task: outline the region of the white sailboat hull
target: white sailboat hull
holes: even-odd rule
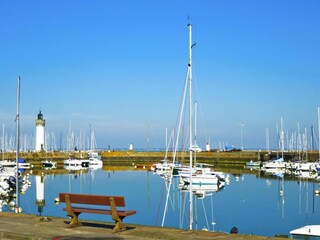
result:
[[[89,167],[89,159],[80,159],[74,158],[71,158],[64,160],[64,166],[74,166]]]
[[[64,160],[64,165],[67,166],[81,166],[82,161],[78,159],[66,159],[68,160]]]
[[[217,185],[218,183],[218,177],[215,175],[204,174],[200,176],[192,176],[192,186],[198,186],[213,185]],[[183,180],[185,183],[186,184],[190,184],[190,178],[188,177],[183,178]]]
[[[285,163],[284,162],[283,158],[278,158],[280,159],[273,160],[267,161],[269,162],[264,162],[263,164],[263,168],[268,169],[281,169],[286,167]]]

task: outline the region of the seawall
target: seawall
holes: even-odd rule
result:
[[[266,161],[281,155],[281,153],[252,150],[253,151],[239,151],[227,152],[211,151],[207,152],[205,151],[197,153],[197,160],[204,163],[228,165],[241,165],[250,160],[257,160]],[[127,151],[99,151],[103,161],[111,163],[110,162],[126,164],[152,164],[165,158],[165,151],[151,152]],[[63,161],[64,159],[68,159],[70,154],[64,151],[55,151],[53,152],[20,152],[19,157],[36,164],[46,159],[51,159],[57,161],[58,163]],[[294,152],[284,152],[284,159],[292,161],[300,159],[306,159],[307,156],[308,161],[316,161],[319,159],[317,151],[310,151],[306,154]],[[189,161],[189,152],[178,152],[176,159],[181,162],[188,163]],[[4,159],[14,160],[16,157],[16,152],[8,152],[3,154]],[[87,152],[73,152],[73,155],[77,158],[87,158]],[[172,160],[172,152],[168,152],[168,158]]]

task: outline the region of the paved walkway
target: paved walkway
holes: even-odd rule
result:
[[[205,240],[209,239],[220,240],[229,240],[233,239],[238,240],[255,240],[270,239],[279,240],[284,238],[275,238],[236,234],[226,234],[217,232],[195,231],[189,231],[180,229],[142,226],[138,225],[127,224],[128,230],[118,233],[112,233],[113,223],[82,220],[83,226],[74,228],[68,226],[69,220],[68,218],[44,217],[33,215],[20,214],[0,212],[0,239],[32,239],[36,240],[49,239],[56,240],[87,239],[132,240],[152,240],[156,239],[171,240]]]

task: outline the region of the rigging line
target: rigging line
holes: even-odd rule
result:
[[[170,184],[171,186],[172,182],[171,184],[171,180],[170,177],[165,185],[166,185],[166,190],[169,191],[170,191],[170,187],[169,189]],[[172,197],[171,197],[169,193],[168,197],[169,195],[169,199],[167,200],[170,200],[171,206],[174,210],[174,205]],[[169,182],[169,187],[168,184]],[[169,173],[170,175],[170,172]]]
[[[213,202],[213,195],[212,193],[210,200],[211,198],[211,216],[212,220],[211,218],[212,223],[211,221],[212,225],[212,231],[214,231],[214,224],[215,226],[214,217]]]
[[[159,216],[160,214],[160,209],[163,196],[164,190],[164,186],[163,186],[160,200],[158,208],[158,211],[156,219],[156,224],[157,226]]]
[[[165,155],[165,159],[167,159],[168,155],[169,146],[171,145],[171,142],[173,138],[174,130],[174,128],[171,132],[168,143],[167,143]]]
[[[320,148],[319,147],[319,144],[317,139],[316,136],[313,140],[315,143],[316,147]],[[312,130],[312,134],[315,135],[315,132],[313,128]]]
[[[183,225],[185,216],[185,208],[186,202],[185,193],[184,195],[182,191],[182,199],[183,197],[181,204],[182,210],[180,218],[180,226],[182,229]]]
[[[181,100],[179,115],[177,124],[176,125],[178,124],[178,133],[177,131],[175,146],[173,154],[173,160],[172,158],[173,163],[175,162],[176,158],[179,141],[180,132],[181,128],[183,112],[184,108],[186,95],[188,84],[189,77],[189,73],[190,71],[188,66],[186,77],[185,80],[185,85],[183,91],[183,96]],[[166,215],[167,208],[169,195],[171,187],[172,179],[172,171],[169,177],[170,179],[169,190],[168,188],[167,193],[165,207],[162,223],[162,227],[163,227]]]
[[[189,75],[189,73],[190,71],[188,67],[187,73],[185,79],[185,83],[183,91],[183,95],[180,107],[180,110],[177,124],[175,125],[178,125],[178,131],[176,135],[176,139],[174,152],[173,157],[173,162],[175,162],[176,155],[179,144],[179,139],[182,122],[182,119],[185,102],[188,85]]]
[[[196,77],[195,71],[193,67],[193,72],[194,76],[193,80],[195,87],[195,88],[197,94],[197,98],[200,99],[196,102],[199,102],[199,105],[201,117],[202,121],[203,129],[205,137],[206,142],[208,137],[207,135],[206,126],[205,124],[203,110],[202,112],[201,100],[200,96],[197,82]]]
[[[207,229],[211,229],[209,227],[208,218],[206,212],[206,210],[204,204],[204,200],[202,199],[201,203],[202,201],[202,205],[204,213],[207,226]]]

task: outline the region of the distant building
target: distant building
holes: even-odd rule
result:
[[[37,119],[35,120],[36,128],[36,146],[35,150],[38,151],[43,151],[44,149],[44,143],[45,137],[44,132],[45,120],[43,119],[43,115],[40,110]]]
[[[129,151],[133,151],[134,150],[133,145],[131,142],[129,146]]]
[[[206,150],[208,153],[211,149],[210,144],[208,141],[206,144]]]

